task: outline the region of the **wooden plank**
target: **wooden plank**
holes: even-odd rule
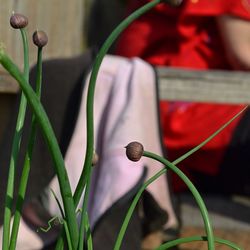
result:
[[[159,79],[159,95],[161,100],[173,100],[190,101],[205,102],[228,103],[250,103],[250,73],[231,71],[199,71],[158,67],[157,71]]]
[[[231,103],[250,103],[250,73],[232,71],[234,72],[226,71],[200,71],[177,69],[161,67],[157,67],[157,71],[159,79],[159,91],[160,99],[171,100],[191,101],[206,102]],[[14,80],[5,71],[0,71],[0,92],[11,93],[18,93],[18,87]]]
[[[6,72],[4,72],[0,71],[0,94],[14,94],[18,93],[19,89],[18,85],[13,77],[12,77]]]

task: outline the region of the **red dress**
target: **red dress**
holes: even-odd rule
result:
[[[224,69],[232,70],[226,56],[216,22],[216,17],[222,15],[232,15],[243,19],[250,20],[250,0],[183,0],[182,5],[176,9],[165,4],[160,4],[150,11],[132,23],[124,32],[119,39],[117,45],[116,54],[128,57],[140,57],[145,60],[154,65],[161,65],[201,70],[212,69]],[[187,103],[181,102],[173,102],[161,101],[160,106],[160,112],[165,146],[167,147],[168,158],[172,161],[180,156],[201,142],[242,109],[244,105]],[[219,167],[236,126],[239,122],[239,118],[200,150],[178,165],[195,183],[192,173],[197,172],[213,176],[217,175],[219,171]],[[135,1],[128,1],[128,13],[149,1],[145,0]],[[173,174],[173,183],[174,191],[182,191],[187,187]]]

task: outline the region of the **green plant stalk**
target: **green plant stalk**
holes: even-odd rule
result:
[[[85,229],[87,237],[87,250],[93,250],[93,243],[91,234],[90,225],[88,218],[88,214],[86,212],[85,217],[86,217],[85,220],[86,223],[83,225],[85,225]]]
[[[76,248],[73,249],[70,236],[68,226],[65,220],[63,220],[64,229],[65,233],[68,246],[67,247],[68,250],[73,250]]]
[[[98,72],[102,62],[109,49],[113,43],[125,28],[136,19],[146,12],[148,11],[164,0],[155,0],[143,6],[137,10],[125,19],[117,26],[104,43],[96,57],[93,67],[88,88],[87,101],[86,111],[87,121],[86,126],[87,132],[87,136],[86,151],[85,153],[86,157],[84,163],[83,170],[79,180],[74,194],[74,198],[75,206],[77,207],[87,182],[87,180],[91,179],[91,170],[92,156],[94,149],[94,145],[93,116],[94,110],[93,106],[94,98],[95,86]],[[62,249],[63,245],[63,241],[60,236],[55,249]],[[84,199],[83,209],[82,214],[84,215],[86,212],[88,199]],[[86,188],[85,196],[88,197],[89,188]],[[80,225],[80,227],[84,228],[84,225]],[[84,223],[84,218],[81,222]],[[85,237],[82,234],[81,237]]]
[[[5,202],[4,218],[3,231],[3,237],[2,248],[3,250],[8,249],[9,245],[10,232],[11,214],[13,203],[14,186],[15,180],[17,160],[19,152],[22,135],[22,131],[24,123],[25,116],[27,104],[27,101],[24,94],[22,92],[19,108],[14,137],[11,152],[11,157],[10,161],[8,178]],[[25,80],[29,81],[29,59],[28,44],[26,32],[24,28],[20,29],[23,43],[24,63],[24,68],[23,75]]]
[[[83,236],[79,238],[79,241],[78,250],[83,250],[84,248],[84,238],[85,240],[84,233],[86,228],[86,224],[88,224],[88,217],[87,212],[84,213],[86,214],[82,214],[81,218],[80,225],[79,235]],[[87,202],[89,198],[89,194],[90,184],[91,178],[87,179],[87,183],[85,191],[84,199],[82,207],[82,211],[88,211],[87,210]],[[86,239],[88,243],[91,239],[91,235],[90,231],[87,231]],[[92,166],[89,171],[92,172]],[[91,177],[91,173],[90,174]]]
[[[84,164],[82,173],[79,180],[74,196],[74,200],[76,205],[78,204],[82,194],[83,190],[86,186],[87,180],[91,178],[91,166],[94,148],[94,143],[93,120],[93,114],[94,110],[93,105],[95,86],[98,72],[104,57],[115,40],[126,27],[132,22],[140,16],[146,12],[151,9],[163,0],[154,0],[143,6],[137,10],[125,19],[118,25],[107,39],[101,48],[95,60],[92,71],[88,88],[86,113],[87,117],[87,125],[86,123],[87,131],[86,156]],[[83,204],[83,208],[82,214],[84,215],[86,212],[87,205]],[[88,196],[89,188],[86,188],[85,196],[89,197]],[[84,203],[86,203],[88,199],[84,199]]]
[[[59,250],[63,249],[64,239],[68,239],[66,238],[68,237],[66,232],[65,229],[63,230],[61,230],[55,247],[55,250]],[[60,211],[62,218],[64,219],[65,217],[61,204],[54,191],[51,188],[51,191],[55,199]]]
[[[28,148],[25,157],[23,169],[20,181],[20,183],[18,191],[18,196],[15,213],[14,214],[14,219],[12,227],[10,245],[10,250],[15,250],[16,246],[17,238],[20,222],[22,209],[23,207],[24,200],[27,187],[28,179],[30,171],[30,164],[33,152],[33,149],[36,135],[37,125],[36,120],[34,114],[32,117],[31,130],[31,132],[29,136],[28,144]],[[41,94],[42,74],[42,48],[38,48],[37,61],[37,70],[36,89],[36,93],[39,99],[40,99]]]
[[[151,152],[144,151],[143,155],[146,157],[157,160],[163,164],[168,168],[178,175],[187,186],[193,195],[197,203],[201,213],[203,220],[206,232],[208,239],[208,249],[210,250],[214,250],[214,237],[213,232],[208,213],[207,209],[201,196],[198,191],[193,184],[185,174],[172,163],[166,159],[163,158]]]
[[[66,220],[65,219],[65,217],[63,209],[61,204],[58,198],[55,193],[52,189],[50,189],[53,196],[54,197],[58,207],[59,208],[62,219]]]
[[[16,79],[24,93],[26,97],[36,116],[36,120],[41,127],[43,133],[53,160],[54,162],[55,171],[57,175],[64,206],[67,223],[73,248],[76,249],[78,244],[79,235],[77,222],[75,214],[75,207],[67,172],[65,167],[63,158],[54,133],[48,118],[44,109],[35,93],[21,73],[17,67],[4,52],[0,47],[0,62],[7,71]]]
[[[163,244],[159,247],[154,250],[164,250],[169,249],[176,246],[184,243],[188,243],[196,241],[207,241],[207,237],[205,236],[192,236],[190,237],[180,238]],[[221,244],[231,247],[232,249],[239,250],[243,250],[243,249],[239,247],[235,244],[227,240],[222,239],[217,237],[214,238],[215,242]]]
[[[108,51],[112,44],[126,27],[136,19],[146,12],[148,11],[164,0],[154,0],[143,6],[137,10],[125,19],[117,26],[104,43],[96,57],[93,67],[91,75],[88,89],[87,102],[87,108],[86,106],[87,112],[87,138],[86,157],[82,174],[81,174],[74,196],[74,200],[76,205],[78,204],[80,199],[87,180],[89,178],[89,174],[91,166],[93,151],[94,151],[93,144],[94,140],[93,129],[93,103],[95,87],[98,72],[104,57]]]
[[[58,238],[55,248],[55,250],[63,250],[64,245],[65,231],[61,230],[61,231]],[[80,240],[80,237],[79,238]]]
[[[125,218],[122,225],[118,235],[115,243],[114,250],[119,250],[128,225],[133,213],[140,198],[145,189],[153,182],[162,175],[167,172],[167,168],[163,168],[153,176],[146,181],[140,188],[136,194],[128,210]]]

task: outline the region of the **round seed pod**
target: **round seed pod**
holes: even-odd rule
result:
[[[47,34],[43,31],[35,31],[33,34],[33,42],[38,48],[42,48],[43,47],[48,43],[48,39]]]
[[[13,13],[10,18],[10,25],[15,29],[20,29],[26,27],[28,24],[28,18],[25,16],[21,14],[15,13]]]
[[[135,162],[140,160],[143,154],[144,150],[144,148],[142,144],[138,142],[134,141],[136,142],[132,142],[128,144],[125,148],[126,148],[126,154],[129,160],[134,161],[135,161]]]
[[[99,159],[99,157],[97,153],[95,152],[94,152],[92,160],[92,166],[94,166],[98,163]]]

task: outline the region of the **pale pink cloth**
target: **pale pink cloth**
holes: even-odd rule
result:
[[[144,157],[138,162],[132,162],[127,159],[124,148],[130,141],[137,141],[141,142],[146,150],[162,155],[158,119],[155,80],[155,74],[153,69],[150,65],[138,58],[130,60],[121,57],[113,56],[107,56],[103,62],[97,79],[94,104],[95,144],[100,160],[93,173],[91,193],[89,208],[90,220],[92,227],[100,216],[118,200],[136,185],[142,175],[144,166],[148,167],[148,172],[147,179],[163,167],[160,163]],[[72,186],[75,186],[75,182],[80,174],[84,159],[83,154],[85,151],[86,129],[85,124],[85,104],[82,103],[79,119],[65,159],[67,165],[70,169],[69,173]],[[177,223],[170,199],[166,176],[162,176],[154,183],[149,186],[148,190],[152,194],[163,209],[167,210],[169,216],[168,225]],[[86,101],[86,88],[84,94],[83,100]]]

